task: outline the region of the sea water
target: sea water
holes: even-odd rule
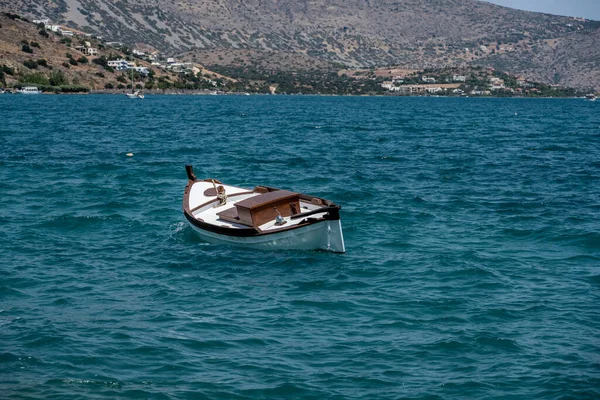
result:
[[[600,104],[576,99],[516,99],[266,96],[148,96],[143,100],[107,95],[72,96],[0,96],[0,397],[14,399],[267,399],[526,399],[600,398]],[[186,177],[184,164],[193,164],[197,175],[244,187],[267,185],[321,196],[340,204],[347,254],[314,251],[264,251],[208,244],[198,239],[183,217],[181,206]]]

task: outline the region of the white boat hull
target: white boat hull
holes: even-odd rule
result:
[[[270,234],[245,237],[239,237],[220,234],[202,229],[190,224],[196,233],[204,240],[210,243],[221,244],[227,244],[269,250],[323,250],[341,253],[345,253],[345,247],[342,229],[340,220],[326,220],[321,222],[293,229]]]

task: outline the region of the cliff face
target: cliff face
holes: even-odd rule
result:
[[[121,41],[129,44],[144,43],[169,53],[196,52],[204,57],[213,57],[218,62],[229,58],[218,56],[225,53],[242,52],[257,54],[286,53],[292,69],[298,59],[313,59],[315,63],[333,62],[352,67],[395,65],[413,68],[436,67],[476,62],[487,64],[506,63],[519,70],[521,63],[536,58],[556,57],[556,64],[571,52],[584,54],[588,43],[593,41],[599,22],[515,10],[475,0],[243,0],[185,0],[177,2],[162,0],[122,0],[117,2],[106,0],[19,0],[4,3],[2,8],[34,17],[46,16],[57,22],[101,35],[107,40]],[[579,69],[568,68],[557,73],[544,62],[523,64],[523,72],[530,73],[550,81],[581,83],[587,79]]]

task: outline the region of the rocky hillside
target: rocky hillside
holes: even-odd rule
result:
[[[533,80],[573,87],[590,88],[600,91],[600,28],[590,33],[581,35],[571,35],[561,40],[555,41],[545,41],[537,48],[515,54],[504,54],[492,55],[478,62],[482,65],[491,65],[501,70],[524,75]]]
[[[31,85],[37,86],[45,91],[64,92],[109,91],[123,91],[130,88],[133,74],[135,88],[148,90],[207,89],[223,89],[213,82],[235,82],[227,77],[215,73],[198,64],[187,64],[191,69],[183,76],[177,71],[151,65],[148,61],[132,56],[129,49],[110,46],[95,38],[76,33],[72,36],[64,36],[43,28],[42,25],[36,25],[16,14],[0,13],[0,88],[4,87],[13,88]],[[125,70],[110,67],[110,60],[124,59],[138,67],[147,69],[144,73],[136,71],[131,74]],[[93,55],[87,54],[90,48],[98,52]]]
[[[70,86],[91,89],[104,89],[108,87],[116,88],[120,85],[124,88],[131,84],[129,76],[125,76],[123,72],[115,71],[94,62],[94,59],[109,58],[121,58],[126,56],[113,48],[105,48],[96,40],[90,38],[62,37],[18,18],[10,18],[5,15],[0,15],[0,82],[0,86],[10,86],[16,84],[35,84],[39,86]],[[76,49],[79,45],[85,45],[86,43],[99,50],[96,56],[89,56]],[[136,84],[145,84],[140,76],[136,76]],[[154,75],[155,78],[166,75],[158,70]],[[139,66],[149,66],[149,64],[138,61]]]
[[[0,4],[6,10],[22,13],[31,18],[46,16],[59,23],[103,36],[107,40],[121,41],[131,45],[144,43],[171,54],[184,52],[189,55],[214,60],[215,64],[244,61],[251,63],[265,59],[265,55],[285,55],[289,61],[279,61],[283,69],[303,65],[342,64],[348,67],[395,65],[410,68],[420,68],[462,65],[466,63],[503,64],[548,81],[579,86],[587,84],[591,76],[587,68],[575,63],[564,66],[562,60],[587,56],[587,47],[597,35],[600,22],[515,10],[476,0],[244,0],[184,0],[176,2],[169,0],[123,0],[116,2],[105,0],[14,0]]]

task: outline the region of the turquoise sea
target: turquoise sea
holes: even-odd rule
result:
[[[2,95],[0,107],[0,399],[600,399],[600,104],[576,99],[506,99],[273,96],[148,96],[142,101],[112,95],[56,96]],[[239,186],[269,185],[318,195],[340,203],[347,253],[253,250],[203,243],[188,226],[181,211],[186,163],[192,163],[199,177],[211,177]]]

